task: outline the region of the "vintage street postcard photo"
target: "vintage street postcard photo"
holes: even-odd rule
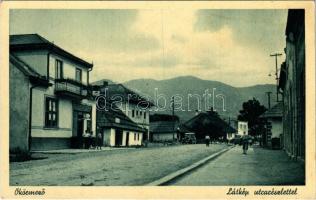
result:
[[[4,112],[1,116],[5,128],[1,135],[5,177],[1,178],[4,197],[19,198],[69,197],[65,193],[70,192],[72,198],[98,197],[103,198],[215,198],[313,198],[315,194],[315,61],[314,4],[310,2],[268,2],[260,4],[255,2],[243,2],[243,6],[229,2],[128,2],[124,3],[106,2],[70,2],[66,3],[46,2],[34,2],[26,5],[21,2],[4,2],[0,4],[2,28],[1,35],[2,47],[1,66],[3,82],[1,90]]]

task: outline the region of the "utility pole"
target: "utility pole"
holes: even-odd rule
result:
[[[278,72],[278,68],[277,57],[283,55],[280,53],[273,53],[275,54],[270,54],[271,57],[275,57],[276,67],[275,75],[276,77],[276,90],[277,94],[276,92],[277,98],[277,103],[279,101],[278,94],[279,94],[278,87],[278,79],[279,81]]]
[[[172,102],[171,100],[172,106],[172,115],[174,118],[174,108],[175,110],[174,103],[174,96],[172,96]]]
[[[172,96],[172,101],[171,99],[172,107],[172,117],[173,119],[171,120],[175,121],[174,108],[175,110],[174,101],[174,96]],[[172,134],[173,136],[173,142],[175,140],[174,133]],[[176,128],[173,126],[173,130],[176,131],[174,129]]]
[[[270,96],[272,92],[268,91],[270,92],[266,92],[266,93],[268,96],[268,108],[269,110],[271,106],[270,101]]]

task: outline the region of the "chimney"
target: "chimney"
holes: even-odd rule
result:
[[[209,114],[213,114],[214,112],[214,110],[212,106],[207,112]]]

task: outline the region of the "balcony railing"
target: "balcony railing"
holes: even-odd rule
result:
[[[55,93],[59,95],[74,98],[85,98],[87,95],[87,86],[86,86],[83,84],[70,79],[56,79],[55,82]]]

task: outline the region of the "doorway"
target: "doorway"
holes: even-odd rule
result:
[[[116,129],[115,132],[115,146],[122,146],[123,131],[118,129]]]
[[[129,132],[126,132],[126,146],[129,146]]]

